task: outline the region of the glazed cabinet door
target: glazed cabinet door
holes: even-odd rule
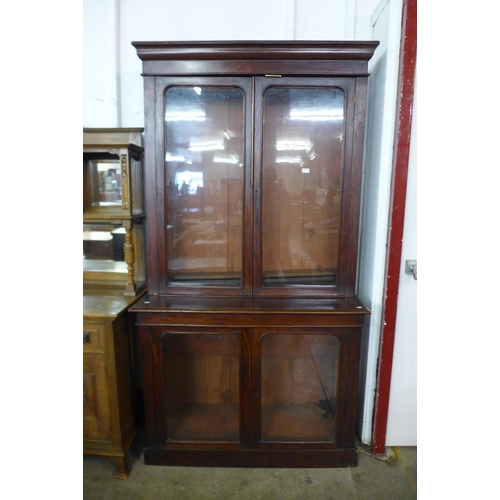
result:
[[[360,337],[360,328],[330,327],[218,327],[140,326],[140,335],[143,357],[146,417],[148,442],[146,453],[147,463],[242,465],[251,466],[277,464],[292,466],[300,464],[319,465],[334,459],[331,454],[348,452],[349,460],[355,460],[354,444]],[[308,450],[305,457],[302,449],[305,445]]]
[[[351,79],[333,78],[256,78],[256,113],[255,126],[256,142],[254,203],[255,219],[254,290],[261,295],[338,295],[343,293],[345,286],[345,268],[348,257],[347,239],[341,236],[348,234],[349,197],[350,173],[352,160],[355,81]]]
[[[254,329],[252,340],[252,393],[254,397],[252,412],[253,434],[253,446],[262,449],[274,449],[284,446],[299,446],[305,444],[319,448],[343,448],[346,444],[347,428],[350,424],[349,418],[356,416],[349,413],[355,406],[358,365],[355,356],[360,342],[352,330],[341,328],[300,328]],[[351,380],[346,375],[355,376]]]
[[[353,153],[363,147],[362,141],[354,134],[356,109],[356,80],[347,78],[316,78],[292,77],[278,78],[158,77],[154,79],[155,112],[149,119],[156,133],[155,152],[155,209],[148,218],[150,240],[158,243],[150,246],[150,288],[161,294],[211,295],[312,296],[348,296],[353,294],[357,247],[358,217],[352,210],[359,201],[360,189],[361,155]]]
[[[157,261],[160,293],[193,294],[239,294],[248,292],[250,287],[249,262],[251,235],[251,223],[249,198],[251,175],[252,80],[248,78],[155,78],[156,108],[155,127],[158,137],[156,151],[156,182],[165,188],[157,191],[157,207],[163,207],[150,222],[165,230],[158,230],[158,247],[154,249]]]
[[[198,327],[194,328],[171,328],[165,329],[155,328],[152,337],[146,333],[141,336],[141,343],[151,344],[153,353],[151,358],[145,357],[145,378],[152,382],[154,393],[146,394],[146,412],[151,414],[154,425],[148,429],[149,437],[154,444],[181,448],[188,443],[210,443],[234,448],[248,441],[248,372],[247,335],[239,329]]]

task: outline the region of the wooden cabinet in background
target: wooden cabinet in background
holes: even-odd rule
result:
[[[83,128],[83,274],[84,288],[87,293],[99,292],[104,287],[121,289],[124,295],[134,296],[144,290],[146,269],[145,254],[143,178],[143,165],[142,128]]]
[[[126,479],[131,465],[127,454],[137,433],[142,409],[142,398],[138,397],[134,357],[133,316],[128,310],[145,292],[145,257],[144,222],[142,128],[108,128],[104,129],[84,128],[83,133],[83,382],[83,454],[106,456],[116,466],[114,477]]]
[[[134,384],[135,371],[133,353],[133,321],[128,309],[139,297],[130,297],[92,294],[94,295],[83,295],[83,454],[105,456],[117,467],[113,477],[127,479],[131,465],[128,456],[128,451],[139,429],[141,405]]]

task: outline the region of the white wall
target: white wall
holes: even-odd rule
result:
[[[116,8],[114,0],[84,0],[83,5],[83,127],[120,127],[119,120],[118,91],[117,84],[118,80],[117,53]]]
[[[241,0],[236,3],[231,0],[140,0],[84,0],[84,96],[83,127],[105,126],[143,127],[143,84],[141,76],[142,65],[131,42],[136,41],[186,40],[248,40],[323,39],[328,40],[353,38],[355,23],[355,0]],[[364,5],[375,0],[361,0]]]

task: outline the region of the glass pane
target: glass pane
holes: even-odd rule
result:
[[[163,337],[163,361],[166,393],[167,439],[186,441],[218,441],[239,442],[239,373],[240,369],[239,356],[239,339],[236,335],[200,334],[169,334]]]
[[[121,225],[98,224],[83,224],[83,272],[100,272],[127,273],[127,267],[124,256],[125,230]]]
[[[271,87],[265,94],[264,104],[262,194],[262,261],[263,285],[281,286],[292,285],[337,285],[339,233],[340,225],[342,155],[344,134],[344,92],[335,88],[287,88]]]
[[[165,105],[167,203],[168,265],[169,281],[196,284],[242,286],[242,256],[244,189],[244,96],[241,89],[230,87],[172,87],[166,92]]]
[[[335,441],[337,381],[338,377],[339,339],[332,335],[303,335],[269,334],[262,339],[262,379],[261,386],[262,408],[261,437],[262,441]]]
[[[102,154],[104,155],[88,154],[84,156],[84,167],[89,168],[90,192],[90,206],[116,206],[121,207],[122,203],[121,166],[120,161],[116,155]]]

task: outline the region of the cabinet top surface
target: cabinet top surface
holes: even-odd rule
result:
[[[83,128],[83,148],[104,147],[117,147],[126,148],[132,145],[139,147],[142,147],[142,134],[144,130],[143,128]]]
[[[169,312],[232,313],[242,313],[249,312],[258,314],[263,313],[283,314],[300,313],[315,313],[322,312],[344,314],[369,314],[369,311],[359,299],[355,298],[332,299],[274,298],[214,297],[196,297],[152,296],[145,295],[131,308],[135,312]]]
[[[139,296],[107,295],[103,294],[83,294],[83,314],[87,316],[102,317],[114,317],[125,311],[141,297]]]

